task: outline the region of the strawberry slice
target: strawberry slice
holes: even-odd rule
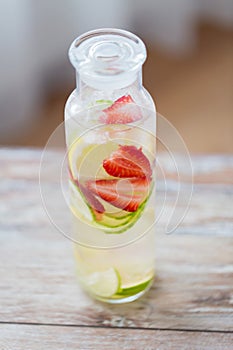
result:
[[[109,158],[103,161],[103,166],[105,170],[109,175],[122,178],[131,177],[145,177],[150,178],[152,174],[150,163],[148,159],[142,151],[142,148],[137,149],[135,146],[119,145],[119,148],[111,154]]]
[[[104,207],[101,203],[93,194],[88,188],[80,183],[78,179],[74,179],[74,178],[71,172],[70,168],[68,168],[69,173],[71,181],[77,186],[82,193],[85,198],[87,202],[92,208],[95,214],[98,216],[98,214],[102,214],[105,212],[105,208]]]
[[[150,181],[146,178],[134,179],[111,179],[89,180],[86,184],[88,189],[98,196],[112,205],[118,208],[125,210],[129,212],[135,212],[138,208],[141,203],[145,200],[148,195]]]
[[[124,95],[118,99],[109,107],[103,110],[101,115],[99,119],[101,123],[110,124],[125,124],[134,122],[142,118],[142,115],[140,109],[135,103],[130,95]]]
[[[93,194],[89,189],[84,186],[80,184],[79,183],[79,187],[85,198],[94,211],[96,213],[103,214],[105,211],[104,207],[100,202]]]

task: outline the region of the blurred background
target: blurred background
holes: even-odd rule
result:
[[[233,0],[100,0],[96,1],[82,0],[42,0],[38,1],[26,0],[0,0],[1,15],[0,26],[0,44],[1,50],[0,63],[0,144],[19,146],[43,146],[54,129],[62,122],[64,105],[68,96],[75,86],[75,73],[67,57],[67,51],[74,38],[86,31],[102,27],[114,27],[129,30],[140,36],[146,43],[148,50],[148,59],[144,66],[144,85],[150,92],[156,103],[158,111],[174,124],[183,137],[190,151],[197,153],[216,152],[233,152]]]

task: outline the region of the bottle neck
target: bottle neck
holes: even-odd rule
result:
[[[78,92],[79,96],[84,98],[88,95],[92,94],[100,96],[104,99],[117,93],[117,90],[121,91],[125,89],[128,91],[132,90],[139,90],[142,86],[142,70],[140,69],[139,71],[135,72],[135,74],[130,76],[130,79],[124,79],[119,77],[115,77],[110,81],[106,82],[102,81],[95,82],[92,80],[82,76],[76,71],[76,88]]]

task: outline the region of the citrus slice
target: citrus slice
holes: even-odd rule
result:
[[[74,184],[70,181],[69,183],[70,195],[70,207],[74,215],[78,217],[82,220],[92,221],[93,217],[91,211],[89,207],[85,202],[83,197],[80,192]]]
[[[122,296],[131,296],[139,293],[143,291],[148,288],[151,284],[153,280],[154,277],[153,277],[151,278],[150,278],[144,282],[138,284],[130,287],[125,287],[127,288],[122,287],[122,288],[118,290],[117,295]]]
[[[72,175],[75,179],[79,177],[79,173],[80,167],[84,158],[88,156],[88,152],[89,153],[97,146],[94,144],[86,144],[82,138],[78,138],[76,142],[75,141],[71,147],[70,147],[68,155],[69,160],[69,164],[70,170]]]
[[[100,297],[110,297],[117,293],[117,292],[120,288],[121,281],[120,276],[117,270],[113,268],[109,268],[108,270],[97,272],[95,272],[85,277],[84,283],[89,292],[90,292]]]
[[[110,106],[114,103],[113,102],[112,100],[100,99],[101,100],[96,100],[96,104],[99,105],[105,105]]]

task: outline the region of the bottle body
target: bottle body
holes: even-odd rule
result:
[[[131,80],[127,74],[128,85],[121,83],[118,78],[117,86],[108,81],[105,88],[104,83],[98,86],[85,78],[78,76],[77,88],[68,99],[65,109],[65,126],[70,179],[70,205],[73,221],[73,235],[75,242],[74,246],[78,278],[84,289],[97,299],[113,303],[119,303],[134,300],[144,293],[149,287],[153,281],[155,260],[154,243],[155,236],[154,229],[155,216],[154,207],[155,176],[154,172],[156,144],[155,140],[156,128],[155,107],[149,94],[141,85],[141,70]]]

